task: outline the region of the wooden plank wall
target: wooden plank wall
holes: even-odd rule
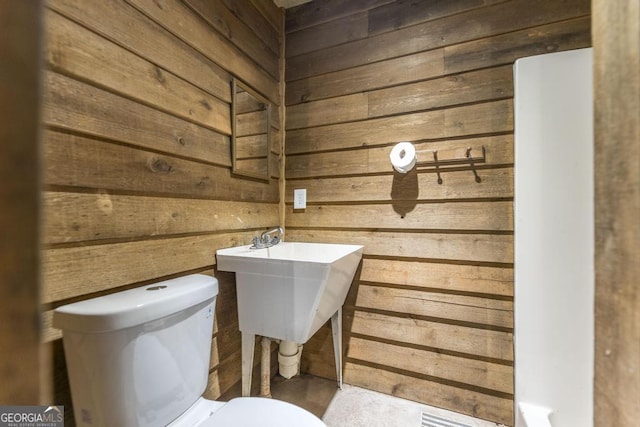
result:
[[[590,2],[586,0],[462,0],[458,1],[318,0],[286,11],[286,226],[289,240],[364,244],[364,260],[345,306],[346,357],[345,382],[505,424],[513,424],[513,150],[512,62],[521,57],[590,46]],[[431,160],[436,149],[440,160],[464,158],[467,146],[476,154],[486,149],[483,163],[427,166],[403,175],[392,170],[388,158],[392,146],[401,141],[414,142],[422,160]],[[333,377],[331,335],[325,327],[305,346],[303,369],[319,376]],[[292,195],[295,188],[307,188],[308,209],[292,211]]]
[[[0,388],[0,405],[35,405],[41,402],[40,377],[47,370],[48,364],[41,363],[38,322],[39,308],[39,204],[40,175],[39,168],[39,101],[40,97],[39,72],[39,52],[42,42],[41,16],[42,12],[42,1],[19,2],[0,1],[0,249],[0,377],[2,381]]]
[[[596,275],[595,306],[595,354],[594,427],[614,426],[629,427],[637,425],[640,414],[640,288],[638,281],[640,274],[640,223],[639,219],[640,205],[640,3],[632,0],[614,2],[595,0],[593,6],[595,151],[595,261]]]
[[[54,350],[55,375],[52,401],[71,409],[59,331],[50,327],[52,309],[63,304],[193,272],[215,273],[220,281],[208,398],[216,398],[240,379],[240,346],[233,274],[215,271],[215,250],[249,242],[254,235],[279,223],[279,167],[269,183],[231,175],[230,138],[231,77],[237,77],[273,102],[274,143],[271,151],[277,164],[282,140],[280,129],[282,80],[280,75],[283,11],[261,0],[122,0],[87,2],[83,0],[49,0],[45,11],[46,43],[44,50],[44,119],[43,268],[42,308],[45,325],[45,339]]]

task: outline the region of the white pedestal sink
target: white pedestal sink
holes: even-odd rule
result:
[[[354,245],[292,242],[282,242],[274,246],[262,249],[251,249],[249,245],[217,250],[217,269],[223,271],[232,271],[236,273],[239,320],[239,325],[242,335],[243,395],[249,395],[255,340],[256,335],[303,344],[325,323],[331,318],[338,385],[342,385],[342,342],[341,309],[362,256],[363,246]]]

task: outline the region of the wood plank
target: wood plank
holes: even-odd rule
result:
[[[49,12],[45,14],[48,32],[45,56],[48,65],[55,70],[81,79],[107,89],[112,92],[132,98],[152,107],[178,116],[184,119],[198,123],[223,133],[230,134],[230,120],[229,103],[220,100],[151,63],[61,16],[54,12]]]
[[[182,271],[214,266],[216,249],[248,244],[256,232],[250,231],[243,232],[168,238],[98,245],[51,249],[45,250],[43,254],[42,272],[43,282],[41,299],[43,304],[84,295],[89,293],[103,291],[134,283],[174,274]]]
[[[485,101],[513,96],[513,70],[511,65],[448,76],[431,80],[374,91],[368,93],[369,109],[369,117],[375,117],[443,107],[461,104]]]
[[[503,100],[448,109],[444,109],[444,133],[447,138],[490,133],[513,131],[514,127],[513,120],[513,99]]]
[[[278,63],[280,62],[281,44],[283,40],[284,22],[284,10],[282,10],[273,2],[269,2],[250,0],[222,0],[225,7],[236,17],[257,35],[269,48],[275,54]]]
[[[513,101],[510,99],[441,110],[437,110],[369,120],[287,131],[287,154],[294,154],[338,149],[375,146],[404,141],[417,141],[425,139],[453,138],[463,136],[513,131]]]
[[[349,2],[321,1],[316,1],[312,7],[303,5],[289,9],[286,14],[285,25],[287,33],[291,33],[298,31],[307,27],[338,19],[345,16],[368,10],[393,1],[394,0],[350,0]]]
[[[418,315],[436,319],[444,319],[480,325],[488,325],[508,329],[513,327],[513,303],[505,301],[484,298],[427,292],[410,289],[391,288],[380,286],[374,286],[362,283],[358,286],[357,297],[355,304],[359,308],[388,311],[411,315]]]
[[[272,179],[279,179],[280,177],[280,156],[278,156],[275,152],[276,156],[272,151],[272,154],[269,159],[270,160],[269,171]],[[278,191],[280,192],[280,186],[281,182],[278,182]],[[282,224],[285,221],[281,221]],[[279,193],[278,193],[279,196],[281,194]]]
[[[380,117],[394,114],[414,112],[468,103],[481,102],[513,96],[513,72],[511,65],[447,76],[430,80],[361,93],[292,105],[287,108],[287,126],[288,130]]]
[[[280,130],[285,128],[282,126],[280,116],[284,117],[284,108],[279,105],[275,106],[270,107],[270,124],[272,128],[279,131]],[[282,108],[282,113],[281,111]]]
[[[365,119],[369,116],[369,94],[365,93],[354,94],[312,102],[298,104],[287,107],[286,122],[286,130],[292,130],[316,126],[346,122]]]
[[[130,144],[141,147],[230,167],[231,163],[229,135],[218,133],[170,115],[61,75],[51,72],[46,72],[43,77],[46,89],[45,93],[43,119],[44,123],[55,127]]]
[[[293,190],[297,188],[307,188],[307,203],[338,202],[367,202],[397,200],[413,201],[498,198],[513,198],[513,167],[506,167],[497,169],[478,170],[477,173],[482,182],[476,182],[472,171],[451,171],[443,170],[440,174],[443,184],[437,185],[437,176],[433,169],[423,172],[402,176],[395,174],[354,176],[331,178],[322,173],[323,178],[307,179],[293,179],[294,174],[287,175],[286,203],[293,204]],[[298,159],[298,156],[291,156],[286,159],[289,165]]]
[[[237,85],[236,88],[235,101],[234,99],[235,105],[236,113],[242,114],[243,113],[259,111],[264,111],[268,102],[258,95],[254,94],[254,92],[249,90],[245,90],[245,88]]]
[[[237,137],[236,152],[236,158],[239,159],[254,157],[260,157],[266,160],[267,154],[269,151],[267,145],[267,135],[266,133],[262,135],[254,135],[242,137]]]
[[[274,202],[278,200],[277,183],[264,183],[232,177],[230,169],[213,166],[155,153],[107,143],[83,137],[46,130],[43,135],[43,152],[48,160],[45,166],[43,178],[46,184],[119,191],[128,191],[147,194],[182,195],[198,198],[213,198],[227,200],[236,200]]]
[[[436,316],[437,310],[436,304],[433,311],[421,305],[433,303],[452,306],[457,305],[471,310],[475,309],[492,310],[505,312],[497,315],[508,316],[513,312],[513,298],[496,298],[490,295],[482,295],[458,292],[452,292],[448,290],[428,288],[421,284],[417,286],[409,286],[370,282],[360,280],[355,291],[356,297],[352,304],[358,308],[388,311],[394,311],[400,313],[414,314],[422,316],[431,316],[430,312],[433,312],[433,316],[445,319],[454,318],[454,313],[447,314],[445,310],[441,311],[442,316]],[[490,325],[493,323],[460,319],[459,320],[480,324]],[[458,313],[459,317],[468,315],[468,319],[476,317],[474,313]],[[386,260],[391,264],[395,262],[394,260]],[[457,310],[453,306],[450,310]],[[399,310],[395,307],[403,307]]]
[[[359,281],[385,283],[430,289],[438,289],[451,292],[461,292],[473,294],[482,294],[509,297],[514,296],[513,273],[513,268],[463,265],[381,259],[373,259],[365,257],[362,262],[362,268],[360,274]]]
[[[215,368],[221,361],[235,353],[241,351],[241,334],[238,328],[237,322],[231,325],[225,325],[226,327],[217,332],[212,343],[211,359],[210,364],[210,368]],[[237,316],[237,309],[236,311],[236,318]]]
[[[43,40],[42,1],[21,2],[3,1],[0,5],[0,116],[0,205],[2,209],[0,216],[0,318],[0,337],[2,380],[0,399],[3,405],[32,405],[47,399],[51,381],[47,377],[51,370],[48,354],[40,346],[37,322],[39,290],[39,190],[40,186],[39,157],[39,103],[41,87],[39,83],[40,50]]]
[[[367,174],[392,173],[393,168],[388,158],[393,146],[372,147],[367,146],[357,150],[313,153],[307,154],[296,154],[296,150],[305,150],[307,147],[293,147],[288,144],[286,175],[288,179]],[[443,154],[448,153],[452,159],[464,158],[468,147],[485,147],[485,162],[477,165],[513,165],[513,134],[456,140],[445,140],[414,144],[419,162],[433,160],[433,149],[439,152],[439,159],[444,159]],[[431,183],[437,180],[432,176],[428,178],[421,176],[425,173],[432,172],[436,169],[435,165],[418,166],[414,173],[403,174],[395,173],[392,184],[378,189],[388,188],[392,190],[382,199],[416,198],[418,191],[416,179],[423,178]],[[452,185],[449,181],[444,181],[450,175],[446,174],[448,166],[442,165],[437,167],[442,173],[444,189]],[[472,188],[480,187],[471,184],[481,184],[474,181],[473,173],[468,171],[464,182]],[[395,121],[389,120],[375,123],[390,125]],[[470,164],[457,164],[457,168],[469,168]],[[478,174],[484,176],[485,170]],[[359,132],[366,132],[363,128]]]
[[[210,374],[207,389],[203,392],[203,397],[213,400],[219,399],[225,401],[241,396],[240,384],[241,378],[241,354],[238,352],[224,359]],[[251,394],[255,397],[259,392],[259,385],[260,372],[259,368],[260,362],[260,345],[258,341],[256,344],[256,351],[254,355],[253,384]],[[271,368],[272,376],[276,374],[277,370],[277,357],[275,357],[277,349],[273,348],[271,356]]]
[[[534,28],[477,40],[445,48],[445,73],[455,73],[480,68],[512,63],[518,58],[528,56],[587,47],[591,46],[590,21],[590,15],[564,22],[550,24]]]
[[[95,2],[88,8],[84,1],[72,0],[47,0],[48,7],[60,13],[157,65],[186,80],[227,102],[231,102],[230,74],[220,67],[208,60],[151,20],[121,0],[108,2]]]
[[[287,131],[287,142],[285,147],[287,155],[348,148],[376,146],[404,141],[413,141],[430,138],[444,138],[444,114],[442,110],[383,118],[311,128]],[[371,131],[376,128],[376,132]]]
[[[185,2],[213,28],[242,51],[275,78],[279,78],[279,43],[271,37],[272,43],[267,44],[265,40],[274,33],[270,31],[264,35],[256,32],[257,28],[250,26],[239,18],[237,14],[238,8],[234,11],[227,8],[228,1],[220,0],[188,0]],[[262,28],[271,29],[264,23]]]
[[[287,62],[287,81],[299,80],[360,66],[369,63],[388,60],[431,50],[482,39],[554,22],[560,22],[578,17],[589,16],[591,3],[587,0],[569,0],[565,2],[556,2],[545,0],[513,0],[491,6],[460,13],[359,40],[291,58]],[[539,30],[524,30],[535,33]],[[564,50],[572,48],[568,46],[560,50]],[[460,3],[447,2],[451,5]]]
[[[240,159],[236,161],[236,168],[238,176],[241,176],[243,171],[246,171],[252,174],[257,174],[261,176],[267,176],[268,172],[268,166],[266,157],[262,158],[248,159]]]
[[[292,227],[334,228],[390,230],[451,230],[486,231],[490,230],[513,231],[513,210],[511,201],[481,202],[416,203],[409,209],[404,202],[399,206],[394,203],[353,205],[307,205],[304,213],[294,212],[293,206],[289,204],[286,215],[291,215],[287,224]]]
[[[53,310],[44,310],[40,309],[40,338],[41,342],[46,343],[54,341],[62,338],[62,330],[52,327],[53,321]]]
[[[235,353],[220,362],[218,366],[210,372],[207,384],[207,387],[203,393],[203,397],[213,400],[217,399],[226,391],[230,388],[240,379],[241,363],[241,357],[240,353]]]
[[[464,389],[411,377],[407,375],[369,367],[347,362],[345,369],[345,379],[347,383],[389,394],[395,396],[419,402],[430,402],[435,406],[466,414],[475,417],[498,422],[511,426],[513,422],[513,404],[512,399],[493,396],[475,391]]]
[[[378,7],[369,11],[369,36],[371,36],[392,31],[455,14],[472,10],[498,3],[504,2],[509,0],[461,0],[454,2],[447,0],[433,0],[426,2],[420,2],[400,0],[395,2]]]
[[[638,284],[640,273],[640,224],[639,220],[640,201],[640,3],[632,0],[613,2],[594,0],[593,5],[595,154],[595,169],[595,351],[594,426],[601,427],[610,425],[633,426],[640,418],[640,342],[640,290]]]
[[[423,233],[407,232],[325,230],[287,228],[287,238],[291,241],[359,244],[364,246],[364,254],[388,257],[401,257],[448,260],[456,260],[469,262],[498,263],[513,263],[513,237],[509,235]]]
[[[267,134],[268,115],[263,111],[254,112],[236,115],[236,135],[242,136],[260,134]]]
[[[274,2],[265,2],[261,0],[248,0],[254,8],[259,11],[266,20],[274,29],[277,34],[278,40],[283,39],[283,34],[280,34],[284,27],[284,10],[276,6]],[[225,0],[226,4],[229,5],[229,3],[235,4],[239,3],[244,4],[247,0]],[[246,19],[247,22],[251,20]],[[262,30],[261,33],[265,33]]]
[[[90,193],[69,193],[48,191],[43,194],[42,202],[44,214],[42,232],[44,244],[49,244],[79,242],[102,239],[130,239],[148,236],[172,235],[209,232],[223,230],[238,230],[272,226],[278,223],[278,209],[276,204],[188,199],[179,199],[111,194],[106,192]]]
[[[325,23],[305,28],[288,35],[285,43],[286,53],[286,58],[290,58],[295,56],[367,37],[369,23],[368,12],[362,12],[348,15],[341,18],[329,21]]]
[[[450,353],[461,353],[478,358],[488,358],[503,361],[513,361],[512,333],[441,323],[409,317],[399,317],[361,311],[355,311],[352,318],[345,316],[350,328],[351,333],[365,335],[369,337],[393,341],[412,345],[444,350]]]
[[[283,141],[283,132],[279,129],[271,127],[270,131],[271,153],[276,154],[276,156],[271,156],[272,162],[275,157],[277,163],[279,155],[282,151]],[[279,175],[279,165],[276,169],[276,171]]]
[[[258,66],[246,55],[221,35],[214,31],[194,13],[178,0],[163,0],[161,4],[157,4],[152,0],[125,0],[157,23],[173,33],[183,41],[191,46],[207,58],[240,78],[260,92],[277,105],[279,101],[277,79],[273,76],[278,76],[277,68],[274,75]],[[177,19],[182,25],[175,25]]]
[[[350,337],[346,357],[402,370],[415,372],[421,376],[429,376],[491,390],[498,391],[502,393],[513,394],[513,367],[506,365],[459,357],[441,353],[368,340],[356,337]]]
[[[324,352],[320,353],[314,353],[310,351],[306,351],[308,344],[306,344],[303,350],[301,362],[301,372],[311,375],[335,381],[336,377],[335,364],[332,350],[325,354]],[[342,360],[344,364],[349,363],[345,360]],[[313,338],[308,343],[312,342]]]
[[[210,273],[207,270],[207,274],[212,274],[218,279],[219,285],[219,294],[216,303],[216,315],[214,325],[214,335],[220,333],[225,330],[233,330],[238,331],[237,301],[235,273],[220,271],[216,268]]]
[[[443,74],[443,49],[438,49],[402,57],[355,67],[298,80],[294,80],[287,67],[287,78],[286,105],[291,105],[304,102],[382,88],[422,80]]]

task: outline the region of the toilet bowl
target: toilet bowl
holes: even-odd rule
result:
[[[523,422],[524,427],[552,427],[549,417],[553,411],[551,409],[534,404],[522,402],[518,402],[518,406],[519,414]],[[521,424],[518,419],[517,424]]]
[[[208,381],[212,334],[218,283],[215,278],[200,273],[59,307],[54,312],[53,326],[63,330],[63,342],[76,424],[82,426],[154,427],[159,426],[184,427],[324,427],[324,423],[310,412],[291,404],[273,399],[245,397],[223,402],[207,400],[202,397]]]
[[[253,427],[327,427],[322,421],[310,412],[289,403],[273,399],[253,397],[234,398],[227,403],[208,400],[201,398],[184,414],[167,427],[183,427],[187,426],[210,427]]]

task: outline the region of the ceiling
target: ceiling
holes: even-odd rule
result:
[[[279,7],[288,8],[302,4],[310,2],[312,0],[274,0],[274,3]]]

